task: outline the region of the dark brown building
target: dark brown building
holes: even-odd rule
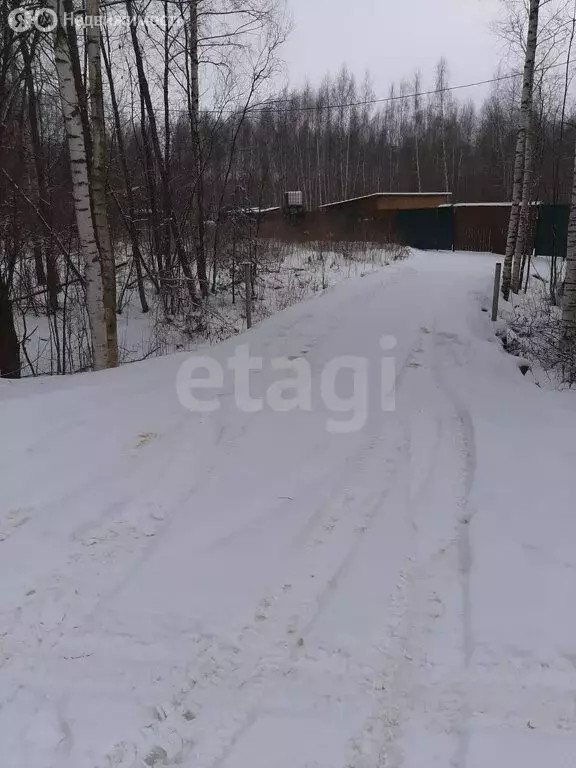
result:
[[[396,235],[396,220],[399,211],[422,210],[436,209],[442,205],[449,204],[451,200],[451,193],[376,193],[326,204],[308,212],[300,220],[290,220],[281,209],[271,209],[261,212],[260,227],[259,232],[261,237],[267,237],[290,241],[331,240],[353,240],[383,242],[394,240]]]

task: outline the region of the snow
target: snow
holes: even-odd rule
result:
[[[473,202],[471,203],[458,203],[442,204],[438,206],[442,208],[447,207],[455,208],[458,207],[502,207],[511,207],[512,202]],[[542,202],[532,202],[531,205],[542,205]]]
[[[443,208],[448,207],[452,208],[459,207],[509,207],[513,204],[510,202],[488,202],[486,203],[458,203],[442,204],[437,207]]]
[[[118,292],[123,293],[122,312],[117,318],[120,362],[123,364],[180,351],[191,351],[201,343],[219,341],[242,332],[246,327],[244,309],[244,288],[242,284],[236,286],[236,302],[232,303],[231,280],[224,273],[204,317],[200,331],[184,319],[176,317],[167,320],[160,302],[152,291],[148,292],[149,313],[142,313],[134,280],[125,291],[124,281],[131,279],[120,271]],[[361,275],[379,268],[393,258],[390,252],[375,249],[371,244],[349,243],[346,251],[321,251],[313,247],[264,241],[259,244],[259,269],[255,287],[256,297],[253,306],[253,315],[257,321],[351,277]],[[29,311],[24,317],[16,316],[19,339],[26,339],[24,346],[29,363],[24,358],[22,375],[51,374],[57,371],[57,348],[49,320],[44,313],[34,314]],[[75,297],[69,298],[67,313],[67,371],[84,370],[87,364],[86,354],[75,348],[85,346],[86,318]],[[62,330],[60,321],[58,330],[62,347]],[[85,342],[78,346],[78,338]]]
[[[264,214],[281,210],[280,206],[274,206],[270,207],[262,207],[264,208],[256,207],[251,207],[244,209],[240,209],[248,213],[255,214]]]
[[[561,332],[561,296],[555,304],[550,299],[551,258],[544,256],[535,256],[531,258],[530,273],[527,290],[526,283],[518,294],[511,293],[507,302],[501,299],[499,307],[499,318],[496,324],[497,332],[506,344],[508,349],[515,352],[517,365],[527,365],[530,369],[527,375],[540,387],[555,390],[572,388],[574,384],[573,377],[564,375],[574,366],[570,364],[570,355],[562,349]],[[563,264],[558,266],[558,285],[562,286]]]
[[[377,197],[393,198],[394,197],[424,197],[451,196],[452,193],[446,192],[377,192],[353,198],[346,199],[321,205],[318,207],[321,209]]]
[[[576,749],[576,518],[574,514],[576,406],[573,393],[544,391],[522,376],[493,333],[488,313],[495,258],[487,254],[426,253],[343,282],[266,320],[242,336],[198,351],[224,365],[241,342],[267,363],[253,378],[253,394],[265,391],[275,377],[269,361],[279,356],[306,359],[311,365],[315,395],[313,411],[245,413],[236,407],[227,380],[217,395],[220,408],[209,415],[185,411],[176,397],[177,372],[190,353],[148,360],[108,372],[0,383],[0,467],[0,739],[2,768],[118,768],[177,765],[186,768],[374,768],[385,765],[411,768],[573,766]],[[319,380],[328,363],[343,354],[368,360],[368,418],[362,430],[341,434],[326,430],[327,419],[347,419],[318,400]],[[396,372],[396,409],[383,412],[378,403],[382,360],[392,357]]]

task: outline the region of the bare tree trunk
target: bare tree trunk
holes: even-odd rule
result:
[[[163,83],[164,129],[164,164],[167,172],[162,176],[162,194],[163,216],[162,228],[163,242],[163,261],[168,270],[171,263],[172,243],[172,235],[170,222],[172,217],[170,188],[171,146],[170,98],[170,30],[168,24],[165,24],[164,29],[163,53],[164,61]],[[164,12],[167,18],[169,14],[168,0],[164,0]]]
[[[558,201],[560,166],[563,155],[562,148],[566,124],[566,112],[568,93],[570,85],[571,58],[572,50],[576,34],[576,0],[574,0],[572,12],[571,31],[567,50],[560,126],[559,145],[559,150],[556,155],[554,167],[552,204],[556,205]],[[558,249],[557,225],[555,223],[553,227],[553,247],[552,251],[549,288],[550,290],[550,299],[553,306],[557,305],[558,262],[559,258]]]
[[[20,378],[21,373],[19,347],[18,337],[16,332],[13,313],[13,306],[9,296],[9,291],[7,286],[0,275],[0,377],[5,378]]]
[[[164,193],[167,197],[167,201],[170,212],[170,226],[175,245],[177,257],[184,276],[191,302],[195,305],[197,304],[195,279],[191,267],[189,257],[184,246],[180,229],[174,209],[169,183],[168,169],[165,165],[161,150],[154,108],[147,79],[144,68],[142,52],[137,32],[137,26],[133,23],[130,27],[131,40],[134,52],[141,97],[145,105],[149,123],[152,146],[155,158],[161,177]],[[130,18],[135,18],[135,12],[132,0],[125,0],[126,11]]]
[[[317,198],[317,202],[318,206],[321,206],[323,202],[322,189],[322,172],[320,158],[319,131],[318,130],[316,141],[316,151],[317,173],[318,193]]]
[[[143,161],[149,207],[149,218],[151,233],[151,247],[156,263],[161,287],[166,289],[167,285],[161,281],[168,275],[171,266],[169,258],[170,252],[163,259],[162,246],[160,240],[160,225],[157,205],[156,184],[154,170],[154,162],[146,116],[146,108],[143,96],[140,93],[140,127],[142,138],[142,147]]]
[[[521,271],[522,263],[528,243],[528,237],[530,225],[530,212],[534,171],[534,119],[533,110],[530,110],[529,126],[526,134],[524,172],[522,202],[513,265],[511,287],[514,293],[519,293],[521,282]]]
[[[38,208],[45,220],[50,224],[52,219],[49,201],[48,187],[46,181],[44,156],[40,133],[40,127],[36,99],[36,92],[32,70],[31,55],[24,38],[21,45],[28,95],[28,108],[31,141],[34,158],[35,177]],[[58,295],[60,287],[60,283],[54,251],[52,238],[49,236],[47,245],[44,251],[46,263],[46,283],[48,291],[48,311],[53,313],[59,309]],[[43,267],[42,248],[39,241],[37,246],[40,263]]]
[[[346,152],[345,166],[344,177],[344,199],[348,198],[349,178],[350,152],[350,128],[349,126],[347,131]]]
[[[109,367],[106,315],[104,307],[104,293],[99,251],[92,216],[87,154],[79,101],[68,38],[63,28],[59,24],[54,33],[54,52],[62,107],[66,130],[70,160],[74,207],[80,248],[84,263],[88,315],[90,326],[94,369],[97,370]],[[49,0],[48,6],[58,13],[59,0]]]
[[[439,63],[437,69],[437,75],[436,86],[439,93],[441,128],[442,164],[443,171],[444,191],[450,192],[447,156],[446,135],[445,105],[446,99],[445,93],[448,86],[448,79],[447,62],[443,57]]]
[[[116,309],[115,259],[111,242],[108,220],[106,186],[106,141],[101,60],[101,27],[97,25],[88,25],[86,29],[90,93],[91,130],[92,142],[91,185],[94,225],[99,248],[102,276],[104,305],[106,320],[108,355],[108,364],[111,368],[118,364],[118,355]],[[86,0],[86,14],[96,19],[100,17],[100,0]]]
[[[214,264],[216,265],[218,258],[218,251],[220,242],[220,226],[222,221],[225,198],[229,181],[236,155],[237,142],[254,94],[266,68],[264,66],[252,73],[252,79],[245,103],[238,118],[238,122],[233,132],[228,157],[228,161],[222,184],[218,205],[214,232],[213,253]],[[268,49],[268,59],[270,59],[273,48]]]
[[[421,86],[420,74],[418,71],[414,77],[414,126],[415,148],[415,158],[417,181],[417,192],[422,193],[420,158],[420,125],[421,121],[420,98],[419,94]]]
[[[207,271],[205,239],[203,193],[203,175],[200,133],[199,108],[199,79],[198,0],[189,0],[190,14],[190,95],[189,104],[191,127],[191,134],[194,158],[194,166],[196,175],[195,184],[195,211],[196,215],[195,242],[197,274],[202,298],[207,298],[209,294],[209,283]]]
[[[135,209],[131,176],[129,172],[117,98],[109,56],[103,47],[102,52],[108,79],[118,147],[118,153],[124,178],[126,196],[128,208],[128,218],[127,227],[132,241],[132,256],[134,261],[137,278],[137,284],[142,312],[147,313],[149,309],[145,291],[142,272],[143,256],[141,252],[138,233],[135,223]]]
[[[520,205],[522,200],[526,137],[528,131],[533,98],[533,85],[538,33],[539,12],[540,0],[530,0],[530,9],[523,82],[521,105],[520,126],[518,131],[514,167],[514,175],[512,197],[512,204],[509,223],[502,282],[502,295],[507,300],[509,296],[512,279],[512,270],[520,219]]]

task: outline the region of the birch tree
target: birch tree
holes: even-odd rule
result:
[[[534,168],[534,111],[530,108],[525,144],[524,173],[522,197],[517,236],[513,261],[513,266],[511,284],[512,292],[519,293],[523,259],[528,245],[528,238],[530,226],[530,211],[533,186]]]
[[[49,0],[46,6],[57,14],[59,21],[53,35],[54,55],[62,109],[65,125],[71,172],[72,192],[78,237],[83,263],[86,288],[87,308],[90,327],[93,357],[93,365],[95,370],[106,368],[110,365],[106,316],[104,305],[104,290],[99,249],[92,215],[88,163],[88,156],[80,109],[79,98],[74,75],[69,39],[61,23],[60,5],[59,0]]]
[[[507,300],[509,296],[512,280],[512,269],[518,234],[523,187],[526,140],[529,124],[533,98],[534,73],[537,47],[540,0],[530,0],[529,18],[520,113],[520,125],[518,130],[515,154],[511,212],[509,222],[503,272],[502,295]]]
[[[112,367],[118,364],[116,313],[115,261],[111,241],[108,220],[106,186],[106,138],[101,59],[101,24],[88,24],[86,31],[91,125],[91,194],[94,225],[99,249],[103,291],[103,299],[106,322],[108,365]],[[93,19],[101,19],[100,0],[86,0],[86,14]]]

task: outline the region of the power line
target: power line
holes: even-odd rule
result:
[[[320,104],[304,106],[296,106],[281,108],[268,106],[268,105],[289,103],[290,98],[268,100],[247,108],[246,115],[262,113],[286,113],[342,109],[388,103],[408,99],[412,99],[481,86],[514,79],[518,77],[523,77],[523,71],[513,73],[479,81],[423,91],[359,101],[336,104]],[[576,59],[570,59],[566,61],[535,69],[536,72],[562,67],[572,64]],[[241,106],[237,109],[221,110],[201,110],[207,114],[236,114],[244,110]],[[181,113],[185,111],[185,107],[181,109],[172,109],[168,111]]]
[[[448,92],[476,87],[513,79],[523,76],[523,71],[470,83],[451,86],[408,94],[401,94],[385,97],[341,104],[334,104],[307,106],[268,110],[265,106],[253,110],[249,109],[249,113],[258,112],[280,112],[313,111],[325,109],[340,109],[392,102],[401,100],[418,98]],[[534,71],[542,71],[566,66],[571,64],[576,60],[570,60],[545,67],[538,68]],[[278,103],[286,103],[290,99],[277,99],[265,103],[271,104]]]

